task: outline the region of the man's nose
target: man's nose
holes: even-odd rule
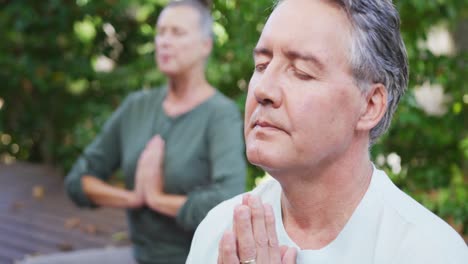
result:
[[[254,85],[254,95],[258,103],[264,106],[270,105],[274,108],[278,108],[282,103],[283,95],[282,97],[282,92],[279,75],[281,74],[277,71],[271,63],[259,78],[258,82]]]

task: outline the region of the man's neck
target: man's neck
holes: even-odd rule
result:
[[[288,234],[301,248],[308,249],[317,249],[322,248],[334,240],[342,230],[350,218],[362,199],[368,188],[371,180],[373,168],[371,163],[368,155],[362,155],[361,160],[356,160],[356,155],[351,159],[334,162],[334,166],[315,170],[309,172],[305,175],[300,176],[302,180],[293,180],[282,183],[283,191],[281,200],[283,223]]]

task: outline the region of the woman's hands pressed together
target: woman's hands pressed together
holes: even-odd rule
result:
[[[164,190],[164,183],[163,164],[165,153],[165,143],[160,135],[155,135],[148,143],[141,154],[137,164],[135,179],[135,187],[133,192],[135,196],[142,201],[141,206],[145,205],[153,210],[165,215],[175,217],[178,213],[179,209],[183,206],[187,199],[186,195],[180,195],[165,193]]]
[[[137,165],[135,177],[135,186],[134,191],[137,197],[142,201],[142,205],[145,204],[149,205],[151,203],[150,199],[153,199],[160,194],[163,193],[163,172],[162,168],[164,157],[164,151],[165,143],[160,135],[156,135],[149,141],[140,156]]]
[[[237,206],[234,211],[233,222],[233,229],[225,232],[219,244],[218,264],[296,264],[296,249],[288,246],[280,246],[277,238],[274,214],[273,209],[270,204],[263,204],[259,197],[247,193],[243,198],[242,204]]]

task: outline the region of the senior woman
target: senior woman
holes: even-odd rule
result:
[[[406,54],[399,30],[399,16],[390,0],[284,0],[279,2],[267,21],[254,52],[255,69],[250,81],[245,114],[245,135],[248,160],[269,172],[275,178],[260,185],[250,193],[224,202],[211,211],[196,231],[187,264],[209,263],[228,264],[294,264],[357,263],[363,264],[383,263],[467,263],[468,249],[462,238],[445,222],[397,188],[383,171],[376,168],[371,161],[369,151],[372,144],[388,127],[399,100],[407,86],[408,70]]]
[[[222,201],[244,191],[245,182],[244,144],[242,134],[242,121],[237,106],[208,83],[204,74],[206,61],[212,49],[212,19],[207,7],[195,1],[184,0],[171,2],[164,8],[157,21],[157,33],[155,38],[156,52],[155,58],[160,71],[167,76],[167,86],[157,89],[136,92],[130,95],[106,123],[99,136],[86,149],[66,178],[66,188],[73,201],[82,206],[88,207],[107,206],[127,209],[133,250],[133,257],[130,249],[91,250],[47,257],[26,263],[161,263],[185,263],[194,231],[209,210]],[[105,182],[118,167],[122,169],[125,179],[126,189],[114,187]]]

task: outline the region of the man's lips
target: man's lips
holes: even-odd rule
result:
[[[267,121],[262,120],[258,120],[253,123],[252,128],[259,127],[259,128],[274,129],[279,130],[285,132],[286,132],[283,128],[278,125],[271,123]]]

